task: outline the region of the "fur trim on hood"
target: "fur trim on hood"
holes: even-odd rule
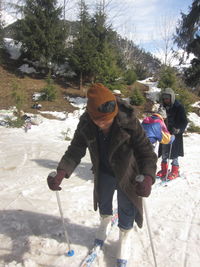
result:
[[[171,97],[171,106],[174,104],[175,100],[175,95],[174,91],[170,88],[166,88],[162,90],[160,96],[160,101],[163,105],[163,95],[166,94],[170,95]]]

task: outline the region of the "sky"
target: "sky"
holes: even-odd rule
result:
[[[49,190],[46,181],[48,174],[55,169],[61,157],[69,145],[69,141],[65,141],[66,133],[71,139],[86,102],[83,98],[70,99],[79,109],[73,113],[48,112],[56,117],[51,120],[44,118],[42,110],[35,116],[30,114],[33,123],[37,121],[38,125],[33,125],[26,133],[22,127],[21,129],[0,126],[1,145],[0,158],[0,266],[9,267],[64,267],[79,267],[92,245],[99,222],[98,212],[94,212],[92,199],[93,195],[93,178],[90,159],[88,151],[69,179],[65,179],[62,183],[62,190],[59,194],[63,213],[65,226],[70,240],[70,249],[74,249],[74,256],[68,258],[66,254],[69,250],[65,237],[55,192]],[[150,197],[145,200],[146,212],[144,216],[144,227],[140,229],[134,226],[132,233],[131,254],[128,267],[137,266],[147,267],[155,266],[152,254],[146,219],[147,214],[153,242],[157,266],[168,267],[200,267],[200,196],[199,192],[200,182],[199,160],[200,148],[200,139],[198,134],[189,133],[184,135],[185,156],[180,158],[180,169],[182,177],[171,182],[165,187],[161,186],[158,179],[154,185]],[[118,242],[118,227],[114,226],[105,243],[104,252],[100,254],[94,267],[110,267],[114,266]],[[13,117],[12,109],[8,110],[0,110],[0,122]],[[149,95],[155,96],[159,91],[154,83],[144,82],[150,86]],[[189,117],[196,125],[200,126],[200,117],[190,112]],[[113,203],[116,208],[116,195]],[[160,160],[158,160],[158,170],[160,167]],[[200,102],[195,104],[200,108]]]
[[[125,36],[133,41],[146,50],[152,52],[156,52],[156,46],[160,46],[161,29],[165,24],[165,20],[167,25],[171,25],[173,22],[173,30],[179,17],[181,19],[180,13],[182,12],[187,14],[189,9],[193,1],[191,0],[161,0],[117,0],[105,0],[106,6],[106,10],[109,15],[108,20],[112,25],[115,30],[123,36]],[[100,1],[86,0],[86,4],[89,6],[90,10],[94,10],[95,4]],[[66,14],[73,17],[75,13],[71,12],[70,5],[68,3],[69,10]],[[61,5],[64,1],[60,1]]]
[[[166,29],[169,37],[175,32],[175,28],[177,24],[177,20],[181,18],[180,12],[188,14],[189,8],[192,4],[193,0],[118,0],[105,0],[106,8],[106,12],[108,15],[108,24],[122,36],[134,41],[138,46],[155,55],[162,59],[163,57],[164,44],[163,39],[164,29]],[[73,20],[77,19],[78,9],[77,1],[66,0],[66,8],[65,15],[66,19]],[[96,5],[101,0],[85,0],[91,14],[93,13]],[[13,17],[5,13],[6,21],[13,22]],[[59,0],[57,4],[63,6],[64,0]],[[15,2],[14,0],[10,2]]]

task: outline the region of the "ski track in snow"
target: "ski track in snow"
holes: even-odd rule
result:
[[[186,229],[186,240],[184,256],[183,261],[183,265],[181,265],[185,267],[190,266],[187,263],[188,259],[187,261],[188,256],[190,253],[189,246],[190,238],[192,235],[192,231],[193,227],[192,229],[193,224],[195,224],[195,218],[197,211],[197,210],[199,207],[200,201],[199,201],[192,210],[192,215],[191,219],[188,223],[188,229]]]

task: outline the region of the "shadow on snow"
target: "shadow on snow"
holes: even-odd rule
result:
[[[6,263],[13,261],[22,262],[23,260],[23,255],[28,252],[30,252],[31,247],[29,237],[34,236],[41,238],[53,239],[60,243],[66,243],[62,222],[60,217],[53,216],[44,214],[21,210],[4,210],[0,212],[0,234],[8,237],[11,239],[12,245],[11,249],[3,249],[1,244],[0,250],[5,251],[3,256],[1,252],[0,260],[2,260]],[[89,244],[91,246],[94,239],[96,229],[82,225],[71,222],[67,219],[65,219],[66,228],[72,245],[76,244],[84,246],[88,243],[88,240],[91,240],[91,244]],[[38,246],[41,244],[41,248],[37,247],[41,252],[46,253],[45,250],[40,241],[37,245]]]

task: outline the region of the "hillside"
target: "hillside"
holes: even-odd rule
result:
[[[7,109],[14,105],[14,101],[12,97],[12,93],[14,89],[19,89],[24,92],[25,98],[23,108],[25,112],[31,112],[33,113],[37,111],[31,108],[34,103],[32,99],[33,94],[42,90],[46,84],[45,79],[40,78],[36,78],[21,74],[17,71],[18,65],[17,61],[13,60],[6,56],[4,59],[4,63],[0,65],[0,109]],[[67,100],[64,96],[84,96],[84,93],[80,91],[77,87],[68,87],[64,85],[62,80],[55,80],[54,84],[57,90],[57,96],[56,100],[52,102],[48,101],[41,101],[43,111],[63,111],[70,112],[74,110],[74,108]]]
[[[37,113],[37,110],[33,109],[32,107],[35,102],[31,99],[34,93],[39,93],[46,86],[46,82],[44,78],[35,77],[34,73],[33,75],[28,75],[21,73],[18,69],[22,62],[11,59],[8,54],[4,54],[3,62],[0,66],[0,109],[9,109],[10,107],[15,105],[12,93],[14,89],[18,89],[24,93],[25,99],[23,107],[24,112]],[[39,103],[42,104],[42,111],[60,111],[71,112],[75,109],[69,102],[66,98],[66,96],[78,96],[85,97],[85,95],[88,87],[84,87],[81,92],[76,83],[67,83],[65,79],[59,78],[61,79],[54,79],[54,84],[57,90],[57,96],[55,101],[43,101]],[[132,85],[127,87],[124,91],[126,97],[130,95],[133,89],[137,88],[144,94],[148,90],[148,86],[145,85],[138,82],[136,82]],[[136,112],[139,116],[145,111],[150,111],[152,105],[151,101],[147,101],[144,106],[135,107]]]

